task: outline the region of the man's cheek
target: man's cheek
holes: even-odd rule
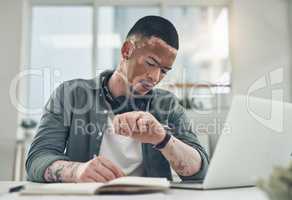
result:
[[[126,75],[127,79],[129,83],[133,83],[133,79],[135,78],[135,63],[132,63],[128,65]]]
[[[139,63],[136,59],[136,63],[135,61],[130,64],[127,69],[128,70],[127,72],[127,76],[128,80],[132,85],[134,81],[134,79],[135,79],[142,74],[146,72],[144,71],[143,73],[144,66],[141,66],[140,61]]]
[[[146,68],[147,69],[146,63],[145,62],[145,58],[143,58],[143,55],[137,62],[137,67],[135,71],[136,71],[136,74],[137,76],[145,74],[147,72]]]
[[[147,72],[144,67],[145,66],[139,65],[137,65],[135,70],[133,70],[132,79],[132,83],[136,82],[137,84],[139,81],[140,80],[146,79],[145,78]]]

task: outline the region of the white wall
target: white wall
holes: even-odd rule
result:
[[[284,67],[284,84],[285,100],[291,100],[291,77],[292,73],[290,60],[292,55],[291,52],[291,39],[289,42],[289,36],[292,31],[292,4],[291,0],[235,0],[231,5],[231,42],[232,74],[232,79],[233,93],[238,94],[246,94],[249,87],[259,78],[271,71],[279,67]],[[11,105],[9,97],[9,90],[10,82],[20,69],[21,57],[22,10],[22,0],[1,0],[0,4],[0,88],[1,95],[0,102],[0,162],[0,180],[11,180],[13,169],[13,162],[17,123],[17,110]],[[290,15],[288,12],[288,1],[290,4]],[[287,19],[289,14],[290,21]],[[290,30],[288,25],[290,23]]]
[[[289,38],[288,13],[288,0],[234,0],[231,6],[231,45],[232,71],[232,78],[233,94],[247,94],[248,88],[258,79],[276,68],[283,67],[284,71],[284,81],[283,85],[284,89],[284,100],[291,100],[291,63],[290,65],[291,52]],[[262,90],[259,96],[267,97],[269,90]]]
[[[288,7],[289,5],[288,10],[288,17],[289,27],[290,43],[290,62],[291,70],[290,74],[292,77],[292,1],[290,0],[288,0],[289,4]],[[292,86],[291,88],[291,100],[292,98]]]
[[[9,89],[10,83],[13,78],[19,70],[20,63],[21,39],[21,26],[22,0],[1,0],[0,3],[0,71],[1,69],[0,78],[0,91],[1,95],[0,100],[0,159],[1,162],[0,167],[0,180],[11,180],[13,172],[13,162],[16,138],[17,118],[17,111],[11,104],[9,96]]]

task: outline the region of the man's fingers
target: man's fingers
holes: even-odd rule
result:
[[[141,117],[146,118],[144,117],[143,116],[143,112],[130,112],[126,113],[115,116],[114,120],[113,121],[115,132],[121,135],[128,136],[133,136],[131,135],[135,132],[141,132],[141,130],[139,130],[138,119]],[[144,131],[145,133],[147,127],[144,127],[145,131]],[[141,126],[143,127],[142,124]]]
[[[137,122],[139,130],[140,133],[144,133],[144,134],[146,133],[151,134],[156,132],[157,131],[155,125],[154,120],[150,117],[146,115],[143,115],[143,116],[139,118]]]
[[[139,131],[137,122],[140,117],[143,116],[143,112],[130,112],[126,114],[125,113],[127,121],[131,129],[132,133],[134,132],[138,132]]]
[[[114,132],[118,134],[120,134],[120,120],[119,115],[116,115],[113,120]]]
[[[101,182],[96,180],[95,179],[88,176],[89,177],[87,177],[81,182]]]
[[[125,116],[123,115],[121,115],[119,121],[120,119],[120,125],[119,123],[120,129],[120,134],[126,136],[128,136],[132,134],[130,133],[131,131]]]
[[[100,175],[107,181],[113,180],[113,179],[117,178],[114,173],[103,164],[102,161],[98,161],[100,162],[95,162],[93,168],[96,173]]]
[[[97,173],[95,173],[94,176],[89,176],[89,178],[94,180],[96,182],[100,182],[104,183],[108,181],[104,178],[104,177]]]
[[[85,176],[85,180],[83,181],[88,182],[106,182],[107,180],[95,170],[93,169],[95,168],[91,168],[90,170],[89,168]]]
[[[132,136],[132,133],[136,131],[137,131],[136,119],[135,116],[128,115],[127,117],[126,115],[126,120],[130,130],[129,136]]]
[[[140,133],[144,133],[147,132],[147,123],[144,118],[139,118],[137,121],[137,123],[138,129]]]
[[[132,118],[134,117],[130,115],[126,115],[125,118],[126,121],[129,127],[129,136],[132,136],[133,131],[135,131],[136,127],[136,123],[134,118]]]
[[[117,178],[120,177],[125,176],[125,175],[121,169],[114,164],[109,160],[103,157],[100,157],[100,161],[101,160],[103,165],[105,166],[113,172]]]

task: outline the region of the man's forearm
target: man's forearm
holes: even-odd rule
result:
[[[200,156],[199,152],[194,149],[193,148],[174,137],[171,137],[170,141],[168,143],[164,148],[160,150],[162,153],[170,163],[172,167],[179,175],[184,176],[191,176],[195,174],[200,170],[202,162],[201,156]]]
[[[53,162],[46,170],[44,175],[44,179],[48,182],[75,182],[76,180],[76,176],[77,170],[79,166],[82,163],[76,162],[67,161],[61,160],[60,160]]]

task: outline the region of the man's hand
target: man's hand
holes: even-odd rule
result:
[[[131,137],[143,143],[149,143],[155,145],[162,141],[165,136],[165,131],[163,127],[150,113],[142,112],[129,112],[114,116],[113,122],[115,133],[122,135]],[[171,138],[167,145],[162,149],[159,150],[169,162],[175,171],[180,175],[185,176],[189,176],[193,175],[199,171],[201,166],[202,160],[200,155],[198,151],[174,137]]]
[[[87,162],[80,165],[76,173],[76,182],[105,182],[124,176],[124,174],[120,168],[116,166],[110,161],[103,157],[99,156]]]
[[[84,163],[65,161],[60,160],[55,162],[47,168],[44,176],[47,182],[106,182],[120,177],[125,176],[121,169],[113,164],[112,162],[103,157],[99,156],[89,161]]]
[[[152,114],[146,112],[136,111],[132,111],[134,112],[129,112],[114,116],[113,123],[114,132],[121,135],[130,137],[139,141],[143,143],[157,144],[162,141],[166,134],[164,129],[162,125],[156,119]]]

